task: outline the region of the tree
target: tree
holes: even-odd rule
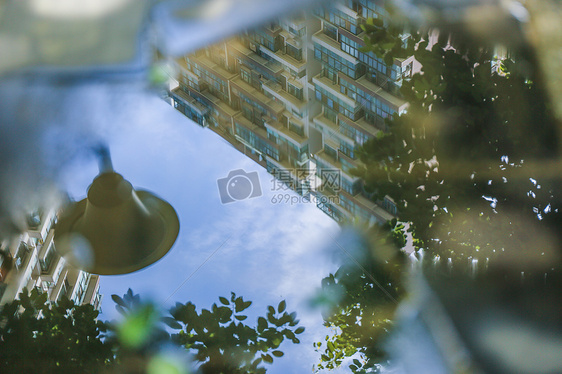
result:
[[[551,113],[532,54],[524,50],[517,51],[516,56],[502,62],[500,74],[490,69],[494,58],[491,47],[471,44],[470,39],[459,33],[453,35],[442,33],[437,43],[428,49],[428,37],[423,37],[414,54],[422,66],[422,72],[403,84],[402,93],[411,106],[407,113],[387,120],[389,131],[364,144],[360,154],[363,165],[355,171],[365,182],[366,189],[378,200],[388,194],[397,204],[400,220],[411,223],[410,229],[418,249],[422,249],[432,257],[450,258],[457,263],[466,264],[474,258],[486,263],[510,267],[517,273],[545,267],[541,252],[553,255],[560,239],[553,228],[560,226],[559,174],[543,174],[540,167],[558,156],[559,148],[555,121]]]
[[[104,342],[103,338],[109,328],[105,323],[97,320],[98,312],[92,305],[76,305],[65,297],[55,304],[46,303],[46,294],[41,294],[35,289],[29,293],[25,288],[20,295],[20,299],[4,305],[0,312],[0,372],[5,373],[98,373],[106,366],[114,362],[112,344]]]
[[[388,195],[397,203],[400,221],[407,222],[417,250],[422,250],[430,259],[449,258],[463,271],[475,259],[497,271],[492,275],[505,284],[519,284],[522,271],[543,277],[547,268],[559,265],[560,217],[559,173],[550,166],[558,158],[559,146],[556,127],[533,54],[524,48],[512,51],[514,55],[500,63],[500,72],[494,72],[491,67],[496,61],[490,45],[478,44],[457,30],[441,32],[437,44],[428,46],[428,34],[412,33],[412,41],[419,42],[413,54],[422,65],[422,73],[403,83],[401,93],[410,105],[407,113],[387,119],[388,131],[365,143],[359,153],[362,164],[354,173],[364,180],[365,188],[375,201]],[[325,325],[335,330],[335,334],[315,344],[322,354],[319,368],[335,368],[346,358],[352,358],[351,370],[355,372],[370,372],[387,359],[381,342],[391,326],[396,302],[404,293],[400,280],[400,261],[375,262],[369,271],[360,271],[356,264],[345,264],[334,274],[323,280],[323,289],[344,296],[336,301],[331,312],[325,316]],[[372,51],[388,64],[411,46],[399,50],[398,37],[404,28],[386,28],[382,22],[370,21],[363,29],[366,33],[364,51]],[[398,238],[402,228],[394,222],[389,225]],[[384,285],[391,297],[385,294],[377,284]]]
[[[169,326],[180,331],[172,336],[173,341],[189,350],[194,352],[196,360],[200,363],[199,370],[203,373],[266,373],[266,368],[259,366],[262,362],[272,364],[275,357],[281,357],[285,354],[278,349],[282,342],[287,339],[296,344],[301,343],[296,335],[304,332],[304,327],[297,327],[299,322],[296,318],[296,312],[290,313],[286,311],[286,301],[281,301],[277,307],[268,306],[266,317],[259,317],[255,327],[250,326],[243,323],[248,317],[242,313],[253,303],[231,293],[230,300],[221,296],[219,300],[222,305],[213,304],[210,310],[204,309],[198,314],[195,306],[191,303],[182,304],[178,303],[170,311],[172,318],[165,319]]]
[[[316,349],[321,352],[321,362],[317,365],[317,369],[333,369],[341,365],[344,359],[353,357],[353,363],[348,366],[355,374],[367,370],[375,370],[388,359],[386,352],[383,346],[386,337],[393,325],[395,311],[405,294],[405,289],[402,277],[405,255],[400,249],[405,245],[403,225],[394,220],[380,228],[376,227],[372,228],[363,236],[358,253],[348,253],[339,269],[322,280],[322,291],[331,300],[335,300],[323,314],[324,325],[336,333],[326,336],[325,341],[315,343]]]
[[[266,369],[261,363],[273,363],[274,358],[283,356],[280,346],[286,338],[297,344],[301,341],[296,336],[304,331],[294,313],[286,312],[286,301],[281,301],[277,307],[268,306],[267,318],[259,317],[255,327],[243,323],[247,318],[242,312],[251,306],[251,301],[246,301],[232,293],[230,300],[220,296],[221,307],[214,304],[210,310],[204,309],[198,313],[195,305],[190,302],[184,304],[178,303],[170,311],[170,316],[164,316],[154,304],[144,301],[130,290],[122,297],[112,294],[117,310],[124,316],[120,322],[102,322],[97,320],[98,312],[90,305],[77,305],[65,298],[56,303],[46,303],[46,296],[34,289],[29,296],[25,289],[19,299],[3,306],[0,312],[0,370],[4,373],[145,373],[148,367],[170,367],[175,364],[163,361],[160,354],[167,345],[182,347],[193,353],[194,365],[203,373],[265,373]],[[179,332],[171,334],[167,326]]]

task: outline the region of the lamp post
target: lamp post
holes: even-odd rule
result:
[[[179,232],[179,220],[177,214],[171,205],[148,191],[134,189],[130,183],[114,171],[107,148],[101,146],[98,152],[100,159],[100,172],[89,187],[86,198],[70,205],[64,210],[55,227],[55,248],[70,264],[93,274],[114,275],[130,273],[146,267],[161,259],[172,247]]]

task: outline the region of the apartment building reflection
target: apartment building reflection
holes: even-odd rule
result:
[[[100,293],[100,279],[98,275],[94,275],[72,267],[66,264],[65,260],[56,253],[54,242],[54,225],[58,215],[54,208],[48,211],[36,211],[30,214],[27,218],[28,229],[19,235],[11,239],[0,239],[0,248],[1,252],[0,261],[0,306],[17,298],[25,286],[30,291],[36,287],[41,293],[47,293],[49,301],[55,302],[66,296],[77,304],[92,304],[96,309],[100,308],[102,297]]]
[[[310,14],[303,14],[276,21],[176,60],[180,79],[170,92],[171,101],[175,108],[200,125],[215,132],[297,192],[315,202],[319,208],[338,222],[356,220],[383,223],[397,214],[395,203],[389,197],[374,203],[363,189],[362,181],[349,172],[359,164],[356,148],[385,129],[385,118],[395,113],[402,114],[409,106],[399,95],[400,84],[420,68],[415,58],[395,59],[390,67],[371,52],[362,52],[363,32],[360,26],[368,18],[388,19],[388,14],[378,1],[361,0],[357,1],[348,0],[327,8],[321,8]]]

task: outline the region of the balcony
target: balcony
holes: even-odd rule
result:
[[[211,93],[210,91],[197,91],[189,87],[190,96],[200,97],[203,101],[209,103],[209,106],[212,107],[223,114],[224,116],[228,117],[232,117],[236,115],[240,111],[233,109],[230,105]]]
[[[362,6],[358,4],[354,4],[354,9],[348,7],[343,4],[339,3],[335,3],[335,9],[336,9],[352,18],[357,19],[357,20],[362,19],[362,16],[363,10]]]
[[[304,187],[307,191],[310,187],[310,180],[313,176],[313,175],[308,168],[302,168],[298,167],[296,168],[293,166],[286,160],[277,161],[268,156],[267,155],[267,160],[268,166],[267,171],[271,174],[281,182],[285,182],[289,179],[297,183],[297,186],[293,186],[294,189],[301,188],[301,193]]]
[[[354,100],[345,95],[340,92],[340,85],[334,82],[330,79],[326,77],[321,73],[312,78],[312,83],[319,86],[323,89],[327,91],[341,101],[353,108],[358,108],[360,104]]]
[[[325,152],[325,150],[321,150],[314,155],[314,159],[315,158],[319,160],[324,164],[325,164],[334,169],[342,170],[342,166],[339,160]]]
[[[366,121],[364,117],[354,121],[342,115],[338,116],[338,120],[344,122],[350,126],[363,133],[368,135],[369,138],[375,137],[382,131],[373,125]]]
[[[237,76],[237,75],[227,70],[218,64],[209,59],[205,56],[199,56],[189,55],[188,58],[191,62],[196,63],[200,68],[221,78],[225,83]]]
[[[303,112],[306,108],[307,102],[299,99],[287,92],[281,87],[281,85],[273,81],[266,81],[262,86],[263,90],[271,95],[284,104],[286,108],[290,110],[294,110],[298,112]]]
[[[301,148],[307,144],[308,139],[304,137],[289,130],[289,129],[279,122],[274,121],[266,117],[264,123],[265,127],[274,131],[278,133],[280,137],[293,144],[297,147]]]
[[[322,192],[318,191],[313,192],[314,197],[313,199],[317,207],[326,214],[337,222],[340,223],[351,220],[351,215],[346,211],[339,205],[337,194],[333,192],[327,190]]]
[[[276,52],[273,52],[266,48],[259,49],[265,54],[269,56],[274,60],[283,65],[288,67],[297,73],[299,73],[305,70],[307,62],[303,58],[302,60],[298,60],[286,53],[281,49]]]
[[[320,31],[312,35],[312,41],[319,44],[324,47],[355,65],[359,63],[360,61],[354,57],[348,54],[341,49],[340,43],[333,39],[328,36],[321,31]]]
[[[51,211],[41,213],[37,212],[36,214],[30,214],[29,230],[27,231],[30,237],[34,237],[43,240],[47,234],[50,229],[56,213],[54,210],[49,210]]]
[[[270,98],[244,81],[238,77],[231,82],[233,87],[233,94],[237,95],[239,93],[234,91],[238,90],[247,97],[260,104],[267,107],[268,111],[272,114],[279,116],[282,111],[284,110],[284,106],[280,103]]]
[[[344,167],[340,159],[332,156],[327,153],[323,150],[321,150],[314,155],[314,157],[323,163],[334,169],[338,169],[341,173],[341,176],[352,183],[357,181],[359,178],[350,174],[349,172],[344,170]],[[346,161],[355,165],[357,164],[357,161],[352,159],[348,157],[340,151],[338,149],[338,157],[342,157]]]
[[[261,57],[238,41],[236,40],[231,40],[227,42],[227,47],[232,54],[244,61],[249,65],[254,68],[258,71],[265,70],[265,73],[270,74],[268,75],[276,76],[283,72],[283,65],[276,61],[269,61]]]
[[[378,205],[374,202],[360,194],[353,196],[343,190],[340,191],[340,195],[353,202],[357,207],[365,212],[368,212],[379,224],[383,224],[390,220],[394,219],[396,217],[391,214]],[[356,211],[356,215],[358,215]]]
[[[269,140],[267,132],[265,129],[258,126],[251,122],[240,114],[236,116],[235,115],[234,120],[235,124],[247,130],[260,140],[263,144],[271,146],[273,148],[278,149],[277,144]],[[265,160],[263,158],[264,154],[264,150],[258,148],[256,143],[252,144],[250,139],[245,139],[239,135],[238,136],[235,132],[234,137],[240,144],[245,145],[245,149],[241,149],[237,147],[240,151],[253,159],[257,162],[261,164],[265,164]],[[249,149],[253,152],[249,153],[245,150]]]
[[[42,273],[50,273],[53,269],[61,257],[57,254],[56,254],[53,242],[54,234],[54,229],[51,229],[48,234],[43,244],[40,248],[38,254],[38,258],[41,265]]]
[[[51,301],[55,301],[59,300],[62,295],[66,295],[67,293],[66,280],[68,272],[69,271],[67,267],[63,267],[60,274],[59,275],[55,285],[49,297],[50,302]]]
[[[95,302],[97,297],[99,293],[99,288],[100,278],[98,275],[94,275],[92,274],[89,278],[87,287],[82,303],[85,304],[91,304],[95,306],[93,307],[96,307]]]
[[[339,135],[340,137],[339,129],[337,124],[326,117],[322,114],[321,114],[313,118],[313,122],[316,126],[316,128],[320,129],[324,135],[324,139],[329,138],[333,139],[333,141],[339,144]]]
[[[179,88],[177,88],[171,91],[170,95],[174,100],[174,107],[198,124],[203,127],[208,127],[206,116],[210,109],[206,106],[200,103],[194,98],[189,95]]]
[[[38,260],[38,255],[36,247],[29,247],[24,256],[16,256],[16,265],[19,284],[17,287],[16,295],[20,293],[23,287],[27,287],[32,280],[32,276],[35,272]]]
[[[409,104],[404,100],[393,95],[387,92],[381,87],[363,77],[362,77],[355,81],[355,85],[371,95],[372,96],[376,97],[395,111],[401,114],[405,110],[406,110]]]

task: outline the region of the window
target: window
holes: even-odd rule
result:
[[[240,71],[241,79],[246,82],[246,83],[251,84],[251,73],[244,69],[241,69]]]
[[[324,27],[323,32],[329,37],[337,41],[338,37],[337,27],[324,23]]]
[[[360,188],[359,181],[353,182],[348,180],[344,178],[342,178],[342,189],[352,195],[356,195],[360,190]]]
[[[297,30],[291,26],[289,26],[289,32],[290,32],[295,35],[300,36],[304,36],[306,33],[306,27],[303,27]]]
[[[350,145],[345,142],[341,142],[340,145],[340,151],[346,155],[347,156],[353,159],[356,159],[355,151],[355,147]]]
[[[297,47],[290,44],[287,44],[286,47],[286,53],[293,58],[299,61],[303,60],[302,59],[302,49]]]
[[[295,97],[300,100],[304,99],[303,98],[303,89],[295,86],[290,83],[288,83],[288,92]]]
[[[306,109],[302,112],[300,112],[294,109],[291,110],[291,111],[293,115],[297,117],[302,119],[302,118],[306,113]]]
[[[332,23],[349,31],[356,35],[358,32],[358,19],[344,13],[336,9],[332,9],[329,13],[328,20]]]
[[[89,275],[87,273],[81,272],[76,286],[77,288],[74,300],[76,304],[80,304],[83,302],[87,287],[89,279]]]
[[[326,154],[330,157],[334,159],[337,159],[337,151],[333,148],[327,145],[324,145],[324,150]]]
[[[344,102],[330,92],[329,92],[318,86],[315,86],[317,99],[320,95],[319,101],[326,105],[325,109],[333,109],[351,119],[354,120],[358,119],[362,114],[360,107],[355,108]]]
[[[388,212],[394,215],[398,215],[398,211],[396,205],[392,200],[387,197],[385,197],[382,202],[382,207]]]
[[[335,123],[337,120],[337,112],[328,108],[324,108],[324,116],[331,121]]]
[[[289,130],[303,137],[304,135],[304,128],[300,125],[292,121],[289,121]]]
[[[382,18],[385,22],[389,16],[388,12],[387,12],[382,4],[380,5],[371,0],[359,0],[358,2],[362,8],[362,13],[365,18]]]
[[[341,72],[346,75],[354,79],[358,78],[365,73],[365,69],[362,63],[354,64],[331,51],[319,44],[315,44],[315,58],[324,62],[324,74],[334,80],[334,77],[337,72]]]
[[[341,120],[339,126],[340,130],[340,134],[341,133],[356,143],[360,145],[362,145],[369,139],[369,135],[366,134],[350,126],[346,123],[342,121]]]
[[[50,246],[44,260],[41,260],[40,263],[41,271],[45,273],[49,271],[54,259],[56,258],[56,255],[54,250],[52,246]]]

